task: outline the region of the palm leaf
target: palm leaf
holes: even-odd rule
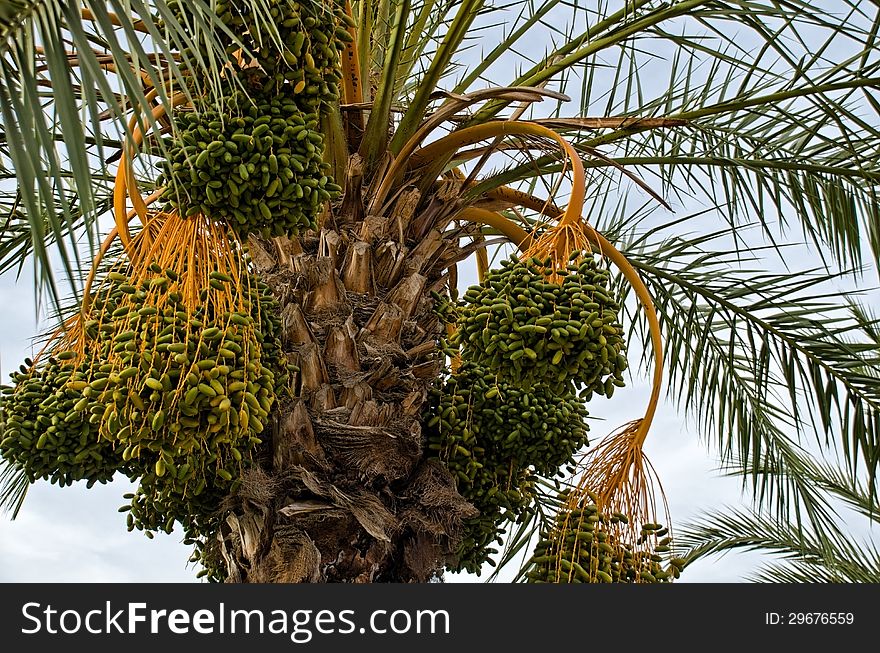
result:
[[[406,38],[406,25],[409,18],[411,6],[410,0],[401,0],[397,5],[387,43],[382,43],[381,48],[387,49],[387,55],[384,59],[381,76],[377,89],[377,93],[361,145],[361,153],[369,167],[375,164],[378,158],[385,149],[387,144],[392,104],[394,97],[394,87],[397,76],[397,66]]]
[[[11,202],[9,192],[0,206],[0,214],[20,235],[19,222],[31,232],[30,245],[13,251],[34,256],[41,286],[56,303],[61,298],[53,273],[50,243],[63,268],[66,282],[75,289],[81,285],[79,243],[84,235],[91,254],[97,244],[99,216],[104,209],[100,179],[107,176],[105,140],[126,132],[128,110],[144,110],[150,105],[145,96],[150,89],[158,89],[158,99],[166,102],[165,87],[172,82],[177,88],[186,88],[183,69],[198,70],[203,92],[219,97],[223,94],[220,70],[227,60],[222,39],[234,38],[203,0],[189,2],[195,21],[203,27],[193,35],[193,26],[181,24],[164,0],[66,3],[55,0],[28,1],[16,0],[4,4],[0,18],[0,103],[2,107],[2,136],[0,140],[0,170],[14,170],[18,191]]]
[[[848,582],[877,583],[880,579],[880,552],[871,544],[859,541],[843,532],[839,524],[825,524],[822,532],[800,528],[774,519],[763,513],[729,509],[711,513],[679,530],[676,535],[676,547],[689,564],[706,557],[737,550],[762,552],[781,559],[764,566],[750,577],[754,581],[791,583]]]
[[[811,434],[815,445],[841,451],[850,467],[865,466],[871,488],[875,487],[880,443],[877,425],[880,396],[875,378],[853,370],[878,366],[876,346],[864,341],[861,325],[851,317],[846,305],[847,293],[831,290],[836,275],[818,271],[800,270],[787,273],[765,273],[749,265],[748,254],[709,247],[724,232],[686,239],[673,237],[660,243],[647,238],[625,250],[654,295],[666,339],[670,393],[685,410],[694,410],[707,436],[713,434],[723,462],[734,456],[751,474],[753,485],[761,498],[774,496],[765,482],[783,477],[762,475],[767,468],[785,469],[784,453]],[[789,494],[779,487],[778,500]],[[793,482],[794,475],[786,475],[786,482]]]
[[[17,516],[24,502],[30,483],[24,471],[17,468],[4,459],[0,464],[0,511],[5,511],[9,513],[13,519]]]

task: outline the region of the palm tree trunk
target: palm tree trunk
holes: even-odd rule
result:
[[[282,307],[285,355],[297,366],[291,396],[279,400],[271,430],[271,448],[266,450],[260,465],[246,472],[237,495],[228,498],[226,519],[219,538],[231,582],[425,582],[439,574],[453,552],[463,519],[477,515],[475,508],[460,496],[445,466],[426,457],[420,417],[430,384],[439,376],[442,360],[436,346],[443,327],[435,313],[429,291],[443,286],[443,265],[458,243],[447,241],[423,219],[413,220],[417,193],[399,199],[389,216],[358,219],[364,210],[359,198],[359,178],[349,175],[349,190],[335,221],[329,217],[319,235],[311,234],[300,241],[251,239],[250,251],[256,269],[274,290]]]

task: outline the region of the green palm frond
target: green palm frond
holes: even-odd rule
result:
[[[880,257],[877,225],[880,172],[875,154],[880,144],[875,93],[880,86],[880,71],[874,33],[879,9],[874,4],[843,2],[831,5],[795,1],[779,3],[695,2],[604,4],[585,10],[588,26],[523,73],[511,84],[534,84],[558,79],[564,69],[580,85],[579,114],[678,119],[685,124],[672,128],[648,128],[636,125],[573,135],[591,169],[601,171],[611,165],[625,165],[660,189],[669,200],[686,205],[694,201],[720,206],[734,229],[758,219],[771,242],[786,238],[794,215],[819,253],[845,265],[859,264],[863,241]],[[473,193],[559,171],[559,163],[551,156],[521,162],[485,180]],[[602,172],[589,180],[597,194],[615,191],[620,179]],[[474,123],[497,116],[508,104],[501,100],[489,103],[471,119]],[[598,147],[607,159],[589,156]],[[489,67],[489,57],[477,67]]]
[[[130,109],[149,112],[148,91],[156,88],[160,102],[167,100],[165,88],[170,84],[183,90],[186,71],[197,71],[205,93],[222,94],[221,69],[227,59],[222,38],[235,39],[204,0],[188,2],[200,30],[181,24],[165,0],[59,2],[55,0],[12,0],[0,8],[0,100],[2,127],[0,138],[0,219],[15,233],[21,246],[5,251],[20,257],[33,254],[43,289],[57,302],[60,296],[53,272],[52,250],[57,254],[69,286],[77,289],[81,283],[80,244],[84,237],[90,251],[95,249],[99,232],[97,220],[106,209],[106,180],[111,174],[106,161],[118,151],[113,146],[125,132]],[[15,178],[16,191],[8,191],[7,180]],[[29,242],[22,241],[22,226],[30,232]],[[4,268],[16,265],[4,257]]]
[[[765,566],[752,576],[753,580],[767,582],[880,582],[880,552],[871,541],[861,541],[852,535],[852,513],[865,518],[870,525],[880,524],[880,504],[875,490],[859,480],[859,474],[836,466],[831,455],[821,459],[802,451],[798,456],[798,466],[796,470],[769,469],[764,472],[771,476],[797,475],[803,484],[812,486],[828,506],[835,505],[838,509],[828,511],[817,520],[791,522],[762,510],[721,509],[712,511],[677,530],[675,545],[678,553],[690,563],[705,557],[736,550],[758,551],[783,559]],[[732,475],[744,475],[746,466],[734,460],[730,467]],[[845,508],[849,515],[839,514]]]
[[[880,346],[880,319],[870,307],[852,299],[850,302],[849,308],[853,317],[858,323],[865,338]],[[865,374],[877,374],[878,371],[870,368],[866,368],[861,371]]]
[[[770,564],[752,576],[752,580],[770,582],[862,582],[875,583],[880,581],[880,552],[868,544],[853,541],[838,532],[832,537],[821,538],[814,533],[803,531],[758,514],[736,510],[714,513],[677,532],[677,544],[685,551],[684,556],[689,563],[709,555],[737,550],[766,552],[783,558],[782,562]]]
[[[835,290],[836,275],[814,270],[769,273],[762,271],[755,259],[731,248],[724,231],[690,238],[674,237],[658,241],[649,234],[633,241],[624,249],[653,294],[664,331],[670,394],[684,410],[694,411],[708,440],[713,439],[723,462],[735,459],[750,472],[753,488],[760,498],[779,501],[790,494],[781,487],[773,494],[773,481],[793,482],[794,474],[766,475],[766,469],[785,470],[785,460],[798,457],[788,451],[808,441],[830,452],[840,451],[851,469],[863,464],[871,487],[876,489],[876,473],[880,464],[880,390],[873,375],[859,374],[856,370],[880,366],[876,345],[863,337],[862,323],[853,319],[847,307],[848,292]],[[753,248],[752,257],[761,252]]]
[[[388,129],[394,95],[394,88],[397,77],[397,67],[406,39],[406,26],[409,19],[411,6],[410,0],[401,0],[396,7],[386,41],[377,46],[387,50],[387,56],[384,61],[372,109],[361,146],[361,151],[369,165],[373,165],[385,150],[388,140]]]
[[[0,464],[0,511],[8,512],[13,519],[17,516],[24,502],[30,483],[24,471],[17,468],[4,459]]]
[[[434,55],[439,44],[436,35],[444,30],[448,22],[446,18],[456,0],[444,0],[437,2],[430,0],[424,0],[412,6],[413,22],[408,34],[406,43],[401,53],[397,67],[397,74],[395,82],[396,96],[407,95],[417,92],[408,86],[416,76],[415,69],[419,65],[420,71],[419,77],[425,75],[424,64],[434,61]]]
[[[782,559],[766,565],[749,577],[758,582],[809,583],[823,582],[834,583],[848,582],[875,583],[880,582],[880,552],[872,545],[849,536],[836,527],[831,529],[827,526],[822,534],[777,521],[761,513],[730,509],[712,513],[678,531],[676,535],[676,544],[681,554],[690,564],[705,557],[732,551],[759,551]]]
[[[454,17],[444,37],[431,58],[430,64],[420,77],[414,96],[408,103],[408,107],[397,128],[391,144],[391,152],[398,152],[423,119],[432,94],[440,80],[445,74],[454,57],[458,52],[472,25],[484,5],[485,0],[463,0],[459,3]]]
[[[857,476],[836,467],[829,463],[815,462],[807,472],[806,477],[811,480],[824,491],[838,500],[842,501],[847,507],[871,521],[880,523],[880,499],[874,490],[858,480]]]

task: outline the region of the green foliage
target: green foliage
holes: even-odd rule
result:
[[[854,480],[850,472],[837,467],[832,463],[818,462],[804,455],[803,466],[798,472],[801,479],[817,488],[825,499],[834,501],[838,509],[829,511],[819,520],[813,520],[807,525],[778,520],[767,510],[716,509],[698,517],[677,531],[676,552],[690,564],[718,555],[738,551],[760,551],[770,556],[770,561],[749,577],[756,582],[808,583],[880,583],[880,552],[870,541],[862,541],[851,533],[860,516],[870,528],[880,522],[876,494],[861,482]],[[783,472],[767,471],[771,475]]]
[[[880,398],[874,377],[864,372],[880,365],[876,345],[864,336],[873,323],[869,317],[857,318],[850,309],[851,292],[838,289],[839,275],[822,270],[798,269],[773,273],[762,270],[760,256],[773,251],[769,246],[748,252],[731,249],[723,231],[685,237],[670,236],[658,229],[638,236],[621,236],[622,248],[654,296],[664,335],[670,394],[679,406],[699,418],[699,427],[724,464],[734,464],[763,506],[771,506],[786,520],[824,523],[827,513],[819,488],[807,478],[809,456],[804,448],[810,444],[833,455],[839,452],[849,469],[875,487],[877,466],[877,420]],[[644,324],[635,319],[630,335],[632,340]],[[704,216],[692,216],[689,220],[704,220]]]

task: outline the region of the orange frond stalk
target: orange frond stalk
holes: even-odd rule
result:
[[[553,203],[550,198],[544,199],[507,186],[502,186],[489,191],[485,195],[487,198],[507,203],[511,206],[520,206],[537,212],[548,217],[557,218],[563,214],[563,210]]]
[[[419,160],[433,162],[436,160],[422,156],[424,149],[417,150],[428,135],[458,112],[477,102],[509,92],[532,94],[532,100],[540,99],[541,95],[554,95],[540,89],[489,89],[475,92],[465,96],[455,96],[430,115],[394,156],[379,184],[370,205],[370,212],[377,214],[397,181],[407,168],[419,165]],[[507,120],[487,123],[478,127],[505,125],[529,125],[541,131],[539,135],[552,138],[558,143],[566,142],[559,135],[552,131],[534,123]],[[455,146],[443,153],[448,157],[457,153],[460,148],[472,144],[466,142]],[[503,137],[510,133],[502,130],[474,141]],[[569,158],[577,153],[570,145],[566,152]],[[450,136],[472,133],[466,129],[454,132]]]
[[[573,177],[571,194],[568,204],[560,220],[566,223],[580,222],[585,196],[585,178],[583,164],[579,155],[571,144],[555,131],[534,123],[517,121],[494,121],[458,130],[416,151],[410,158],[414,166],[422,162],[430,162],[453,156],[459,149],[487,139],[510,135],[526,135],[550,139],[556,142],[564,152],[571,167]]]
[[[481,247],[476,250],[476,257],[478,278],[481,283],[484,281],[489,270],[489,264],[488,253],[485,247]]]
[[[129,134],[123,147],[123,153],[118,167],[114,185],[113,206],[114,221],[124,248],[129,252],[132,240],[128,224],[129,220],[126,200],[130,199],[135,212],[142,224],[147,224],[147,204],[138,189],[133,169],[133,159],[137,148],[142,144],[145,134],[141,127],[143,117],[136,111],[129,122],[128,129]],[[152,110],[153,121],[159,120],[169,109],[161,103]],[[170,98],[171,108],[188,100],[186,94],[178,93]],[[158,91],[154,89],[144,97],[151,103],[158,95]]]
[[[120,236],[118,227],[114,227],[105,238],[100,247],[93,262],[84,286],[83,299],[81,304],[80,313],[81,318],[89,314],[92,298],[92,288],[96,278],[100,265],[116,238]]]
[[[637,438],[643,443],[651,426],[659,401],[663,378],[663,343],[660,325],[653,299],[637,271],[625,256],[597,231],[591,228],[590,236],[600,252],[615,264],[634,290],[645,312],[649,327],[654,358],[654,373],[652,387],[652,391],[647,409],[643,418],[637,422]]]
[[[124,22],[115,13],[107,12],[107,16],[111,24],[118,27],[126,25],[132,28],[133,30],[147,34],[150,33],[143,21],[133,21],[128,19]],[[80,13],[83,20],[95,23],[96,19],[93,12],[89,9],[83,8]]]
[[[486,224],[496,229],[522,250],[529,247],[532,242],[532,237],[524,229],[498,213],[475,207],[469,207],[462,210],[455,215],[454,219]]]
[[[109,233],[103,242],[94,260],[84,286],[84,295],[81,310],[82,315],[88,313],[88,308],[91,297],[91,289],[101,262],[115,239],[120,236],[119,226],[114,226]],[[151,240],[154,236],[154,228],[158,224],[153,220],[148,220],[142,232],[139,236],[142,242]],[[146,206],[150,205],[158,199],[162,191],[158,190],[153,193],[143,200]],[[136,214],[135,210],[130,210],[126,217],[126,225]]]

